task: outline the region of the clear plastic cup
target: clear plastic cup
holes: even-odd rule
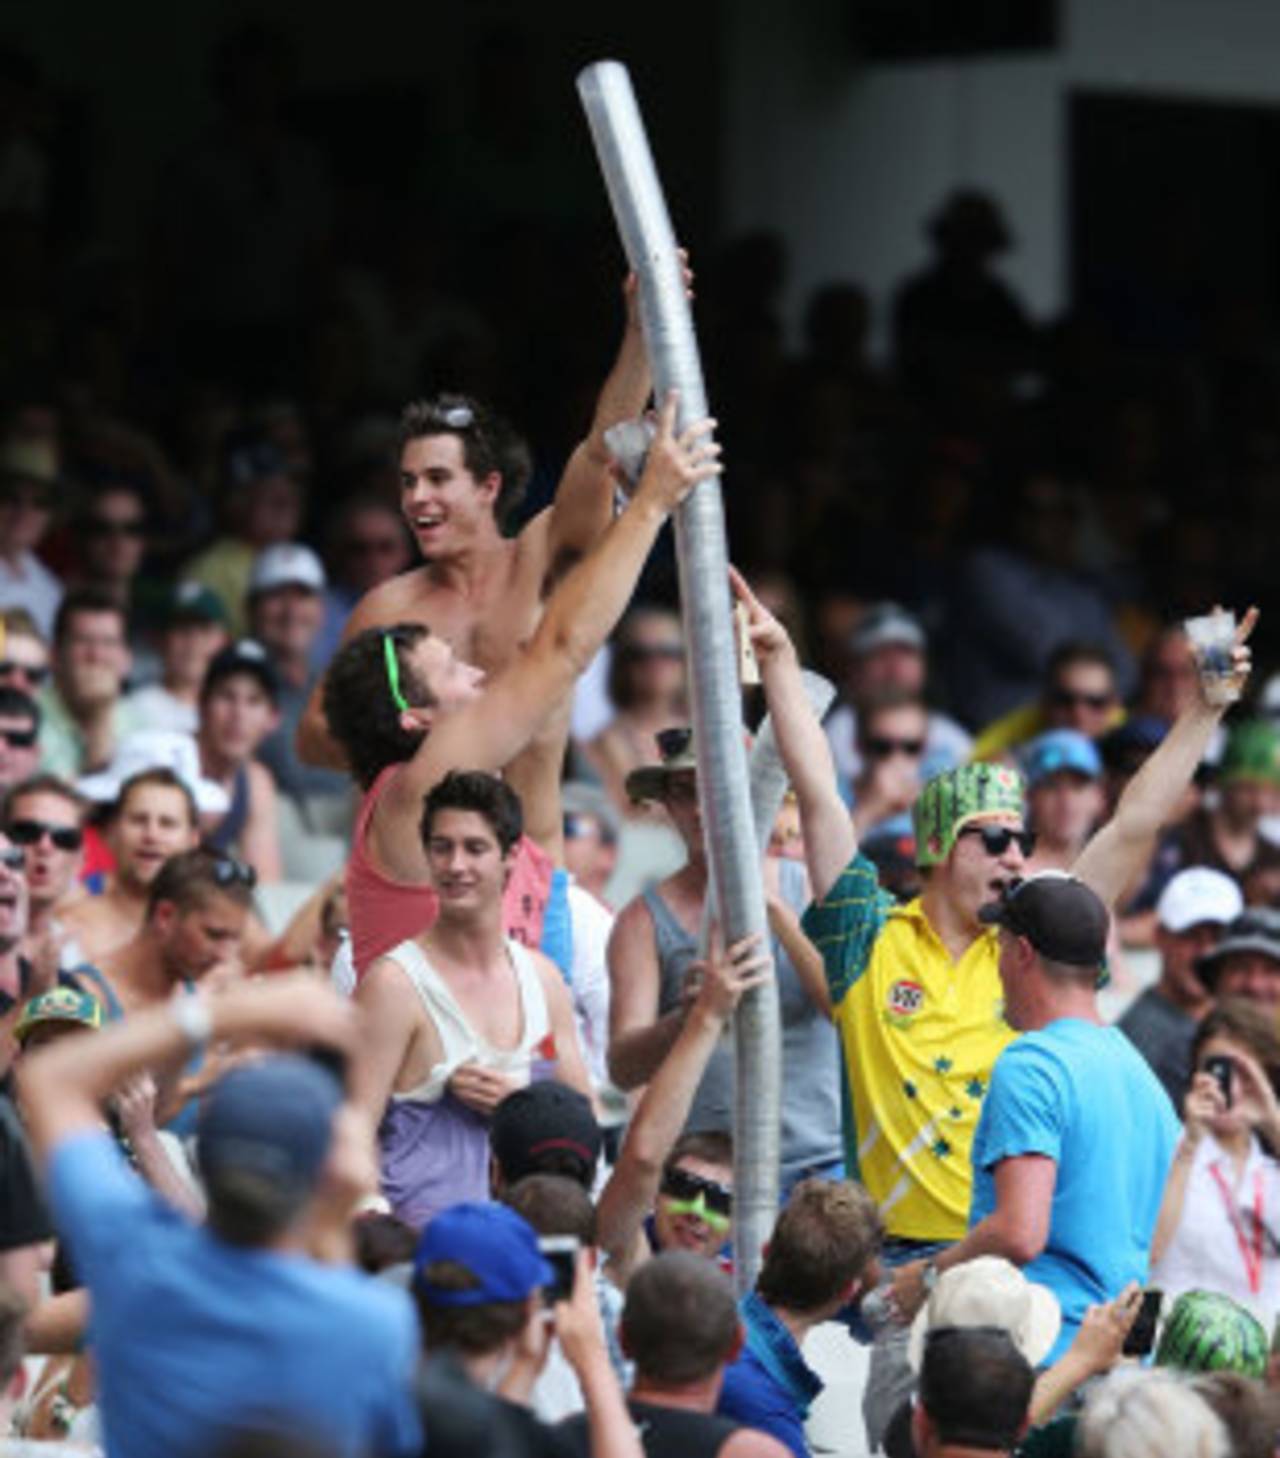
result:
[[[1206,698],[1211,704],[1226,704],[1234,701],[1236,692],[1232,650],[1235,643],[1237,625],[1234,613],[1224,609],[1215,609],[1212,613],[1185,620],[1184,627],[1198,666]]]

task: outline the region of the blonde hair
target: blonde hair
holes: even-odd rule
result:
[[[1230,1458],[1231,1449],[1225,1427],[1202,1397],[1185,1382],[1165,1371],[1122,1369],[1111,1374],[1092,1394],[1080,1419],[1076,1451],[1080,1458],[1169,1458],[1171,1434],[1176,1433],[1178,1458]]]

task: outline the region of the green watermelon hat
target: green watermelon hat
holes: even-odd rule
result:
[[[1268,1336],[1261,1324],[1244,1308],[1226,1296],[1216,1292],[1191,1289],[1177,1298],[1162,1328],[1154,1360],[1156,1365],[1191,1372],[1231,1371],[1252,1378],[1263,1378],[1268,1358]]]
[[[961,829],[970,821],[1002,813],[1020,815],[1024,813],[1024,781],[1018,770],[1002,764],[980,762],[960,766],[936,775],[925,784],[912,812],[915,835],[917,865],[923,867],[938,865],[946,860]]]

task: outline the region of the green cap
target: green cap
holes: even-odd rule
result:
[[[1001,764],[975,763],[959,766],[935,776],[925,784],[912,812],[916,846],[916,864],[921,867],[937,865],[946,860],[962,827],[972,819],[998,814],[1022,815],[1024,810],[1024,781],[1018,770]]]
[[[1220,777],[1223,782],[1238,780],[1260,781],[1280,786],[1280,731],[1266,720],[1251,720],[1237,725],[1230,734],[1220,764]]]
[[[14,1035],[20,1044],[24,1043],[29,1035],[37,1026],[54,1022],[73,1024],[89,1029],[98,1029],[102,1022],[101,1005],[93,996],[78,989],[65,986],[57,986],[29,1000],[24,1006],[14,1029]]]
[[[1245,1309],[1221,1293],[1200,1290],[1183,1292],[1177,1299],[1163,1325],[1155,1357],[1156,1365],[1192,1372],[1229,1371],[1256,1378],[1264,1377],[1268,1356],[1268,1339],[1264,1327]]]

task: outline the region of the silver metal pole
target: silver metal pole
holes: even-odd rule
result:
[[[766,913],[750,796],[729,592],[722,494],[717,481],[705,481],[692,492],[677,513],[676,534],[683,616],[690,657],[693,720],[699,764],[698,781],[708,859],[726,943],[766,930]],[[616,62],[599,62],[578,76],[578,87],[627,257],[639,280],[640,313],[657,394],[678,390],[680,427],[708,414],[704,381],[673,230],[627,69]],[[777,1212],[781,1073],[780,1019],[776,985],[771,984],[744,997],[735,1020],[735,1275],[740,1292],[751,1289]]]

